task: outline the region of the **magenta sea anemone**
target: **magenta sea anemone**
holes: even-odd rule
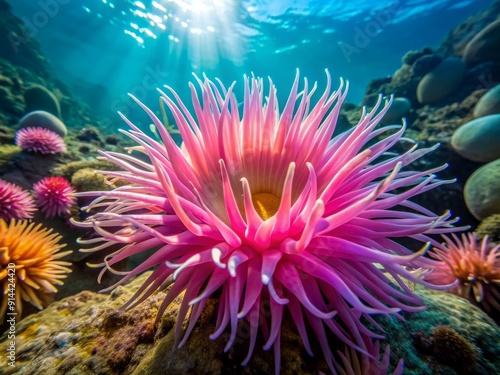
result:
[[[427,235],[455,231],[449,212],[437,215],[408,199],[444,183],[434,177],[444,166],[421,172],[404,168],[436,147],[418,150],[414,143],[402,137],[405,126],[376,127],[388,108],[389,103],[377,114],[382,98],[370,113],[363,112],[359,125],[332,138],[341,106],[347,92],[342,81],[339,89],[332,93],[329,73],[326,88],[314,105],[312,99],[316,86],[310,91],[305,79],[303,92],[298,93],[299,79],[297,75],[287,102],[280,114],[275,88],[270,81],[269,93],[264,95],[264,81],[259,78],[245,79],[243,109],[241,117],[232,84],[228,89],[207,79],[197,81],[201,90],[201,100],[194,85],[190,84],[194,116],[173,90],[168,88],[173,99],[161,91],[162,99],[170,109],[183,139],[183,147],[177,146],[163,125],[150,109],[138,102],[154,123],[163,142],[153,139],[122,116],[132,130],[122,132],[140,144],[135,149],[143,152],[151,159],[149,163],[127,154],[100,152],[104,158],[122,167],[124,171],[101,172],[109,177],[128,180],[130,184],[109,191],[87,192],[80,195],[97,197],[87,208],[101,211],[79,225],[95,229],[98,236],[80,243],[95,246],[84,251],[97,251],[121,244],[122,248],[104,257],[103,272],[126,258],[156,247],[155,253],[121,279],[120,284],[151,268],[156,268],[126,307],[134,306],[165,285],[173,284],[158,312],[159,318],[173,299],[184,292],[176,328],[177,346],[183,345],[201,314],[208,299],[217,291],[219,307],[215,331],[210,337],[215,340],[229,325],[230,335],[225,350],[229,350],[235,341],[239,319],[249,323],[249,348],[243,366],[250,360],[260,330],[265,341],[264,350],[274,347],[276,372],[280,370],[280,341],[282,316],[288,309],[308,353],[312,354],[310,336],[318,340],[329,367],[333,372],[333,355],[327,339],[328,330],[355,349],[369,354],[363,337],[381,338],[362,323],[373,322],[372,314],[399,315],[400,311],[422,311],[421,300],[406,286],[403,279],[436,288],[418,276],[437,262],[422,255],[427,246],[416,254],[394,240],[405,236],[423,244],[431,240]],[[386,152],[400,141],[408,144],[408,150],[401,155]],[[181,342],[182,325],[190,310],[188,325]]]
[[[34,213],[37,209],[34,201],[30,194],[15,184],[0,180],[0,218],[8,221],[11,219],[19,219],[21,220],[33,218]]]
[[[72,188],[68,180],[62,177],[55,176],[51,177],[47,177],[34,184],[33,188],[33,192],[35,199],[37,205],[47,218],[50,218],[56,216],[61,216],[69,213],[69,208],[75,203],[76,199],[74,195],[75,192]]]
[[[500,313],[500,244],[496,245],[489,243],[487,235],[479,244],[475,234],[469,232],[468,235],[462,234],[461,239],[454,235],[452,239],[443,235],[445,242],[433,248],[430,255],[439,261],[435,271],[425,278],[432,283],[450,283],[458,281],[458,285],[449,291],[478,304],[488,313]]]
[[[63,139],[59,135],[52,131],[41,127],[30,127],[21,129],[16,133],[15,138],[16,145],[18,145],[21,149],[32,152],[46,154],[53,154],[59,152],[66,152],[66,146]]]

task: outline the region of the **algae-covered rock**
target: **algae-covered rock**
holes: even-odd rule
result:
[[[2,145],[0,148],[0,166],[4,166],[3,165],[8,163],[8,161],[12,159],[15,155],[21,152],[21,148],[16,145],[12,145],[6,144],[8,145]]]
[[[481,220],[491,215],[498,214],[500,213],[500,159],[483,166],[474,172],[467,181],[464,188],[464,194],[465,202],[470,212],[479,220]]]
[[[45,111],[38,110],[29,113],[20,119],[19,124],[20,128],[37,127],[41,127],[52,131],[58,134],[59,136],[64,137],[67,135],[67,129],[64,123],[58,118],[52,114]]]
[[[6,356],[0,356],[0,369],[5,369],[4,374],[51,375],[66,373],[77,374],[132,374],[137,375],[170,374],[274,374],[274,357],[272,351],[263,351],[264,339],[259,335],[254,353],[248,365],[243,368],[240,364],[245,357],[248,346],[248,327],[241,323],[234,347],[224,354],[224,346],[230,336],[227,332],[215,340],[208,339],[215,327],[218,305],[215,298],[209,300],[190,337],[182,348],[173,350],[175,325],[180,299],[175,300],[161,318],[159,323],[155,325],[156,312],[165,296],[165,292],[157,292],[135,308],[123,312],[120,308],[137,290],[151,273],[147,272],[130,283],[119,287],[108,295],[85,291],[52,304],[46,309],[21,321],[16,327],[16,368],[8,368]],[[386,340],[381,345],[390,344],[392,367],[402,357],[405,362],[405,374],[433,375],[439,373],[456,374],[450,366],[450,359],[438,351],[433,352],[415,345],[416,337],[433,335],[437,326],[445,326],[455,331],[460,338],[478,354],[476,363],[471,374],[494,374],[500,372],[500,330],[487,315],[464,299],[447,293],[431,291],[418,287],[415,292],[421,296],[428,309],[419,313],[404,313],[405,322],[380,316],[375,319],[384,329]],[[315,357],[311,358],[305,351],[291,318],[285,315],[282,325],[281,354],[281,373],[286,374],[298,373],[303,374],[329,373],[317,342],[312,331],[309,337]],[[330,346],[334,349],[343,350],[344,344],[332,338]],[[0,343],[0,350],[4,353],[9,343],[4,334]]]
[[[463,55],[464,60],[470,65],[489,60],[500,60],[500,20],[497,21],[493,22],[480,31],[466,46]]]
[[[35,111],[40,110],[51,113],[59,118],[61,117],[61,111],[59,101],[53,93],[46,88],[40,85],[33,85],[28,87],[24,93],[24,98],[26,106],[26,113]]]
[[[495,114],[475,119],[459,127],[453,134],[451,140],[451,144],[454,150],[461,155],[469,160],[481,162],[489,162],[500,158],[500,114]]]
[[[83,161],[76,161],[65,164],[55,168],[50,172],[54,175],[61,176],[71,181],[74,174],[78,171],[85,168],[89,168],[93,170],[120,170],[119,166],[106,160],[87,160]]]
[[[96,173],[93,169],[89,168],[84,168],[77,171],[73,174],[71,181],[71,185],[75,188],[77,192],[92,191],[104,191],[109,190],[114,187],[105,183],[104,175]]]
[[[497,85],[486,93],[485,95],[481,97],[474,110],[474,117],[478,118],[479,117],[488,116],[486,115],[496,114],[500,113],[500,85]]]
[[[445,59],[431,71],[424,76],[420,81],[417,88],[417,98],[420,103],[426,104],[430,104],[438,102],[443,99],[458,88],[464,77],[466,70],[466,65],[462,60],[454,57]]]
[[[479,225],[475,231],[476,236],[477,235],[478,239],[482,239],[484,236],[488,236],[491,241],[498,243],[500,243],[500,214],[495,214],[485,218]]]

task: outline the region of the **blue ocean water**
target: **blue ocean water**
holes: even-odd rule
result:
[[[168,83],[185,98],[189,96],[187,84],[193,72],[219,78],[227,85],[248,73],[271,78],[278,85],[283,101],[298,69],[311,80],[324,84],[324,69],[328,68],[335,80],[342,76],[350,81],[349,101],[358,104],[370,80],[393,74],[401,65],[401,59],[407,51],[427,46],[436,47],[445,37],[448,32],[469,16],[489,5],[489,0],[405,0],[381,2],[377,1],[349,0],[332,1],[300,0],[261,1],[257,0],[232,1],[228,0],[87,0],[79,2],[68,0],[10,0],[13,12],[24,21],[30,34],[38,40],[60,79],[91,105],[99,116],[114,118],[117,110],[129,114],[133,106],[125,93],[130,92],[150,104],[157,101],[156,88]]]

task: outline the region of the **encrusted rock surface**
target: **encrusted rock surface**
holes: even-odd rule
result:
[[[173,350],[175,323],[180,300],[175,300],[155,326],[156,312],[166,293],[159,291],[137,307],[126,311],[119,310],[150,274],[146,273],[125,286],[120,286],[109,294],[100,294],[86,291],[54,303],[43,311],[27,317],[16,325],[17,343],[17,360],[15,368],[7,366],[5,355],[0,357],[0,374],[50,375],[63,374],[128,374],[140,375],[173,374],[274,374],[274,357],[271,351],[262,351],[263,339],[259,337],[253,358],[245,368],[239,364],[245,358],[248,342],[243,323],[240,327],[235,346],[225,354],[223,349],[228,337],[227,332],[214,342],[208,338],[214,330],[217,307],[216,297],[209,302],[190,338],[181,349]],[[480,310],[465,300],[450,294],[419,289],[418,294],[422,296],[429,309],[420,313],[404,313],[406,322],[382,317],[376,320],[384,327],[386,337],[383,346],[387,343],[391,345],[391,364],[395,364],[400,358],[404,358],[406,366],[405,374],[461,374],[455,369],[446,365],[446,358],[437,357],[427,350],[421,350],[415,342],[416,338],[430,335],[435,327],[442,325],[451,327],[469,343],[479,355],[474,374],[492,374],[500,372],[500,331],[494,322]],[[311,358],[304,350],[300,339],[289,317],[285,315],[281,344],[281,370],[283,374],[316,374],[320,371],[329,373],[317,343],[312,346],[316,357]],[[5,334],[0,345],[0,352],[5,352],[8,344]],[[341,350],[344,346],[332,336],[331,345]]]

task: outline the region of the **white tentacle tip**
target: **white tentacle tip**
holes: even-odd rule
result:
[[[264,285],[268,285],[270,281],[270,276],[265,274],[262,274],[261,278],[262,282]]]
[[[214,262],[219,268],[224,269],[226,268],[226,264],[222,263],[221,259],[222,255],[222,251],[221,250],[217,248],[213,248],[211,254],[213,262]]]

